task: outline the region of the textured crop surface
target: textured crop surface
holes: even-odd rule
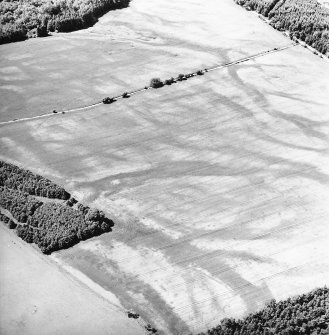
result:
[[[107,302],[86,287],[81,282],[71,278],[68,273],[51,262],[27,244],[19,239],[1,224],[0,229],[0,262],[1,266],[0,277],[0,292],[1,296],[0,305],[1,309],[0,320],[0,333],[5,335],[18,334],[30,335],[43,334],[80,334],[85,335],[92,334],[103,335],[101,334],[114,335],[122,334],[129,335],[146,335],[142,328],[137,324],[128,319],[119,306]]]
[[[263,307],[272,299],[284,299],[328,284],[329,273],[328,238],[329,158],[328,153],[329,111],[328,62],[298,46],[155,90],[149,90],[111,104],[45,118],[2,125],[0,133],[1,158],[25,167],[62,185],[79,201],[104,211],[116,224],[111,234],[98,237],[51,256],[79,270],[118,297],[124,306],[138,312],[164,334],[196,333],[218,325],[223,317],[242,317]],[[147,85],[152,78],[168,78],[289,44],[291,41],[259,19],[255,13],[248,12],[230,0],[208,1],[206,6],[197,0],[165,1],[133,0],[128,9],[106,14],[94,27],[87,30],[49,38],[2,46],[1,75],[2,82],[1,121],[38,115],[46,112],[77,107]]]

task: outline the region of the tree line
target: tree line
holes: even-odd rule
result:
[[[306,294],[301,295],[278,302],[272,300],[265,308],[258,312],[251,314],[244,319],[240,320],[236,320],[233,318],[226,318],[221,321],[221,324],[214,328],[209,330],[205,333],[201,333],[198,335],[291,335],[329,335],[329,289],[325,287],[316,289]]]
[[[270,19],[270,24],[276,29],[283,31],[290,31],[290,38],[298,38],[314,48],[323,54],[329,54],[329,8],[322,5],[316,0],[240,0],[235,0],[238,4],[255,11]]]
[[[108,11],[125,7],[129,5],[130,0],[37,0],[2,0],[0,3],[0,44],[25,40],[30,36],[30,32],[35,30],[34,36],[38,36],[42,37],[47,36],[50,31],[67,32],[84,28],[89,27],[96,23],[98,18],[103,15]]]
[[[17,235],[25,241],[29,243],[36,243],[42,252],[48,254],[54,251],[70,247],[83,240],[111,231],[113,223],[102,211],[85,206],[72,197],[62,188],[50,181],[29,171],[7,163],[0,161],[0,207],[10,212],[12,216],[18,223],[17,228],[15,222],[9,218],[0,211],[0,220],[6,224],[12,229],[16,229]],[[44,199],[35,198],[35,194],[41,195],[45,197],[52,198],[56,195],[63,201],[57,202],[51,201]],[[36,191],[37,189],[46,191],[44,192]]]

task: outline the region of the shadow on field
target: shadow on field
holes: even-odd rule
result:
[[[171,97],[158,95],[156,102],[144,100],[144,107],[131,105],[121,113],[109,116],[101,115],[101,121],[86,117],[84,122],[73,120],[69,127],[56,125],[59,135],[56,140],[44,133],[37,133],[33,138],[33,131],[18,138],[14,145],[45,162],[62,178],[73,181],[75,190],[86,190],[88,202],[103,196],[113,204],[133,217],[131,225],[124,220],[122,233],[116,231],[98,238],[104,245],[104,253],[92,250],[72,250],[73,262],[86,267],[81,270],[95,281],[122,297],[142,315],[156,311],[174,332],[189,329],[183,320],[187,313],[198,322],[203,319],[202,313],[210,306],[219,316],[226,313],[223,303],[225,297],[211,285],[214,281],[227,288],[234,297],[240,297],[248,312],[254,311],[272,298],[272,294],[264,279],[255,283],[239,273],[238,265],[242,262],[273,264],[272,256],[249,251],[239,251],[224,247],[230,243],[251,243],[266,237],[274,239],[279,230],[284,229],[288,233],[293,223],[283,218],[273,226],[262,226],[260,232],[250,227],[250,223],[265,220],[275,212],[281,213],[282,207],[296,209],[298,215],[310,200],[298,194],[299,187],[305,189],[310,181],[319,184],[329,184],[329,176],[316,166],[318,162],[306,159],[299,154],[300,150],[321,154],[329,150],[324,129],[328,122],[313,120],[309,117],[283,111],[270,102],[270,94],[307,105],[317,103],[283,91],[266,89],[242,76],[239,71],[248,68],[263,72],[261,64],[241,64],[227,69],[228,78],[232,83],[232,95],[211,80],[205,85],[197,84],[193,91],[185,90],[173,92]],[[171,278],[150,275],[152,271],[164,270],[160,264],[150,262],[151,269],[141,263],[133,276],[120,268],[120,262],[106,257],[112,253],[110,245],[112,239],[122,242],[138,253],[143,248],[160,252],[174,270]],[[162,289],[172,290],[184,300],[174,309],[164,297]],[[219,243],[214,250],[203,249],[193,242],[206,236]],[[152,229],[136,217],[146,215],[159,225]],[[163,232],[168,228],[182,234],[177,239]],[[219,49],[224,61],[229,61],[229,50]],[[75,138],[68,135],[77,124],[79,133]],[[231,215],[233,219],[229,224],[220,222]],[[130,205],[142,208],[135,213]],[[291,189],[280,189],[285,182]],[[50,159],[49,148],[55,148]],[[209,229],[203,221],[212,222]],[[145,305],[140,306],[136,295]],[[305,219],[300,215],[299,224]],[[154,277],[158,285],[152,285]],[[148,208],[144,202],[151,201]],[[122,133],[116,132],[122,126]],[[160,210],[153,210],[159,204]],[[174,280],[183,277],[182,282]],[[294,185],[296,178],[300,184]]]

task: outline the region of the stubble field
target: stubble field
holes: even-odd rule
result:
[[[283,299],[329,283],[328,227],[329,169],[328,143],[329,101],[329,67],[327,62],[298,46],[157,90],[149,90],[109,106],[103,105],[87,110],[1,126],[1,157],[50,178],[63,185],[80,200],[106,211],[116,222],[113,232],[82,243],[68,250],[50,256],[74,267],[117,296],[123,305],[138,312],[165,334],[196,332],[215,325],[225,316],[240,317],[261,307],[272,298]],[[245,11],[230,0],[209,1],[206,7],[198,1],[186,0],[178,2],[133,0],[130,8],[105,15],[95,27],[79,32],[4,46],[0,50],[4,56],[1,62],[1,121],[40,114],[56,109],[67,109],[94,102],[102,98],[147,85],[152,77],[166,78],[289,44],[289,40],[257,18],[256,14]]]
[[[145,334],[142,327],[137,323],[128,319],[122,311],[123,307],[113,297],[111,304],[77,280],[73,279],[66,270],[61,269],[52,262],[43,257],[40,253],[19,239],[14,233],[9,231],[0,224],[0,291],[1,297],[0,332],[4,335],[27,335],[44,334],[51,335],[66,334],[70,335],[77,334],[101,334],[116,335],[120,334],[139,335]]]

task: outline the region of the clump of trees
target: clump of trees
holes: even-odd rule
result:
[[[50,180],[38,175],[34,174],[29,171],[18,167],[12,164],[0,161],[0,186],[4,186],[8,188],[14,189],[33,195],[51,198],[54,198],[66,200],[70,198],[70,194],[63,188],[50,181]]]
[[[153,78],[150,82],[150,87],[155,88],[161,88],[163,85],[164,87],[164,85],[160,78]]]
[[[323,54],[329,54],[329,9],[322,5],[316,0],[240,0],[236,0],[237,3],[249,9],[256,11],[270,19],[270,24],[275,28],[281,31],[289,31],[291,38],[298,38],[314,48]]]
[[[164,81],[164,85],[173,85],[171,84],[175,83],[175,79],[173,77]]]
[[[151,326],[153,325],[150,324],[145,325],[144,327],[149,334],[155,334],[157,333],[157,329]]]
[[[67,32],[92,26],[100,16],[111,10],[126,7],[129,5],[130,0],[32,0],[4,0],[0,2],[0,44],[24,40],[31,36],[45,36],[50,32],[58,31],[61,32]]]
[[[262,310],[256,313],[251,314],[242,320],[236,320],[232,318],[227,318],[222,320],[220,325],[204,333],[198,335],[270,335],[274,334],[279,335],[313,335],[320,334],[322,335],[329,334],[329,288],[323,287],[312,291],[306,294],[300,295],[280,302],[272,301]]]
[[[54,251],[70,247],[81,241],[110,231],[113,225],[112,221],[105,217],[104,213],[94,209],[90,209],[86,214],[71,207],[56,203],[51,203],[47,202],[38,207],[32,216],[29,216],[25,225],[19,225],[17,229],[17,235],[25,241],[29,243],[36,243],[42,252],[48,254]]]
[[[29,243],[36,243],[42,252],[48,254],[54,251],[70,247],[82,240],[84,240],[110,231],[114,223],[106,217],[104,213],[96,209],[92,209],[79,203],[63,189],[49,180],[13,165],[0,161],[0,208],[7,210],[18,223],[17,228],[15,222],[9,218],[0,211],[0,221],[2,221],[12,229],[16,229],[17,235],[25,241]],[[64,200],[61,202],[57,202],[35,198],[34,195],[41,195],[48,198],[58,198]]]

